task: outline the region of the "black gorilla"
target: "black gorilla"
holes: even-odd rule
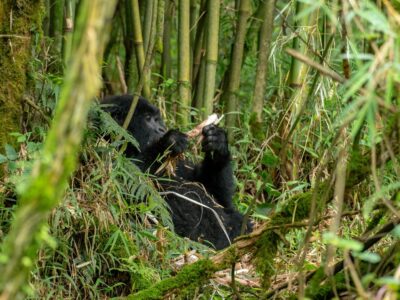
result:
[[[178,160],[173,180],[165,180],[161,175],[156,173],[167,155],[177,155],[184,152],[188,145],[188,139],[185,134],[177,130],[167,130],[158,109],[143,98],[140,98],[134,113],[133,118],[127,129],[139,143],[139,149],[129,144],[126,150],[127,156],[137,159],[137,164],[141,170],[157,176],[161,194],[163,195],[172,211],[172,218],[176,233],[197,241],[207,240],[217,249],[221,249],[229,245],[232,240],[240,234],[243,216],[233,208],[232,199],[234,188],[233,176],[226,134],[224,130],[214,125],[209,125],[203,129],[202,149],[205,153],[205,158],[200,164],[196,165],[187,160]],[[119,124],[123,123],[133,99],[131,95],[106,97],[102,102],[104,110],[108,112]],[[194,200],[203,204],[204,207],[189,201]],[[213,211],[206,207],[211,207]]]

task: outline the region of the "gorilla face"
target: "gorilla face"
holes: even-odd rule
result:
[[[152,105],[144,99],[140,98],[137,105],[133,118],[133,122],[129,125],[128,129],[136,139],[139,143],[141,151],[144,151],[147,147],[151,145],[157,141],[163,136],[164,136],[167,130],[165,124],[162,119],[158,108]]]

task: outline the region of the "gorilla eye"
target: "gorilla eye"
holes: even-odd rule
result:
[[[145,118],[145,120],[149,122],[150,120],[151,122],[151,116],[150,115],[146,115]]]

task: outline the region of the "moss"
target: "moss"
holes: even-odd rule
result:
[[[42,1],[38,0],[34,1],[22,0],[6,0],[1,2],[0,7],[0,34],[10,37],[0,38],[0,83],[0,117],[2,120],[2,126],[0,132],[0,146],[6,143],[13,144],[13,140],[8,133],[20,131],[20,121],[22,113],[22,98],[26,88],[26,80],[27,68],[30,56],[31,35],[32,31],[36,31],[40,27],[42,14],[43,10]],[[12,27],[9,16],[12,9]]]
[[[294,214],[295,216],[294,220],[295,219],[296,221],[301,220],[308,217],[309,215],[312,198],[313,194],[313,190],[312,190],[305,192],[306,193],[297,194],[290,198],[288,202],[282,209],[281,214],[280,212],[281,217],[286,218],[290,217],[292,219]]]
[[[311,279],[306,289],[305,293],[308,299],[331,299],[333,295],[333,286],[339,291],[340,290],[346,289],[345,277],[343,272],[338,273],[330,280],[326,278],[324,271],[324,267],[320,267]]]
[[[131,286],[132,290],[142,290],[150,287],[156,282],[160,280],[159,273],[158,275],[157,270],[152,268],[145,265],[145,263],[139,261],[139,262],[132,267],[131,268],[130,274]]]
[[[330,192],[328,183],[321,183],[316,191],[313,189],[304,193],[297,194],[292,197],[282,206],[281,210],[272,217],[270,225],[272,226],[288,224],[292,223],[294,221],[299,222],[309,217],[311,207],[311,203],[314,192],[318,193],[317,194],[316,208],[317,214],[324,208],[324,201],[320,200],[325,198],[327,192]],[[279,238],[277,234],[272,231],[266,231],[256,243],[256,247],[255,258],[258,272],[262,275],[262,283],[264,288],[268,288],[270,283],[270,277],[275,274],[274,259],[276,255]]]
[[[265,134],[263,126],[263,123],[257,121],[257,117],[255,113],[253,113],[250,117],[250,121],[249,121],[251,132],[254,138],[255,138],[260,141],[264,139],[265,138]]]
[[[289,218],[288,220],[284,220],[285,224],[287,221],[292,222],[292,220],[299,221],[303,220],[309,217],[310,210],[313,197],[314,193],[316,193],[316,211],[319,212],[323,209],[325,201],[322,200],[329,198],[329,195],[326,194],[332,192],[329,186],[329,182],[324,182],[319,185],[316,189],[312,189],[306,192],[297,194],[290,198],[288,202],[283,205],[280,212],[280,218]]]
[[[170,293],[175,291],[181,299],[193,294],[196,288],[200,286],[206,280],[211,277],[216,270],[216,268],[210,260],[202,260],[185,267],[175,276],[164,280],[156,284],[150,288],[128,296],[126,299],[138,300],[143,299],[163,299],[166,293]]]
[[[267,289],[270,284],[270,278],[275,272],[274,263],[274,259],[276,255],[277,249],[278,240],[279,238],[277,234],[272,231],[266,231],[259,239],[256,244],[257,250],[255,254],[255,259],[257,271],[262,275],[262,283],[263,287]]]
[[[353,151],[352,151],[350,159],[348,163],[348,174],[346,178],[346,188],[350,188],[354,186],[364,180],[370,174],[371,170],[370,155],[366,156],[363,156],[360,151],[356,150],[355,150]]]

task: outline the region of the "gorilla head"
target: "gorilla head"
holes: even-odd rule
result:
[[[150,103],[145,98],[140,97],[137,104],[132,120],[127,129],[135,138],[139,144],[140,150],[143,152],[150,146],[158,141],[167,132],[165,124],[161,117],[159,109]],[[132,96],[128,95],[124,95],[116,98],[115,96],[106,97],[102,102],[105,111],[109,112],[119,125],[122,125],[126,117],[132,102]]]

